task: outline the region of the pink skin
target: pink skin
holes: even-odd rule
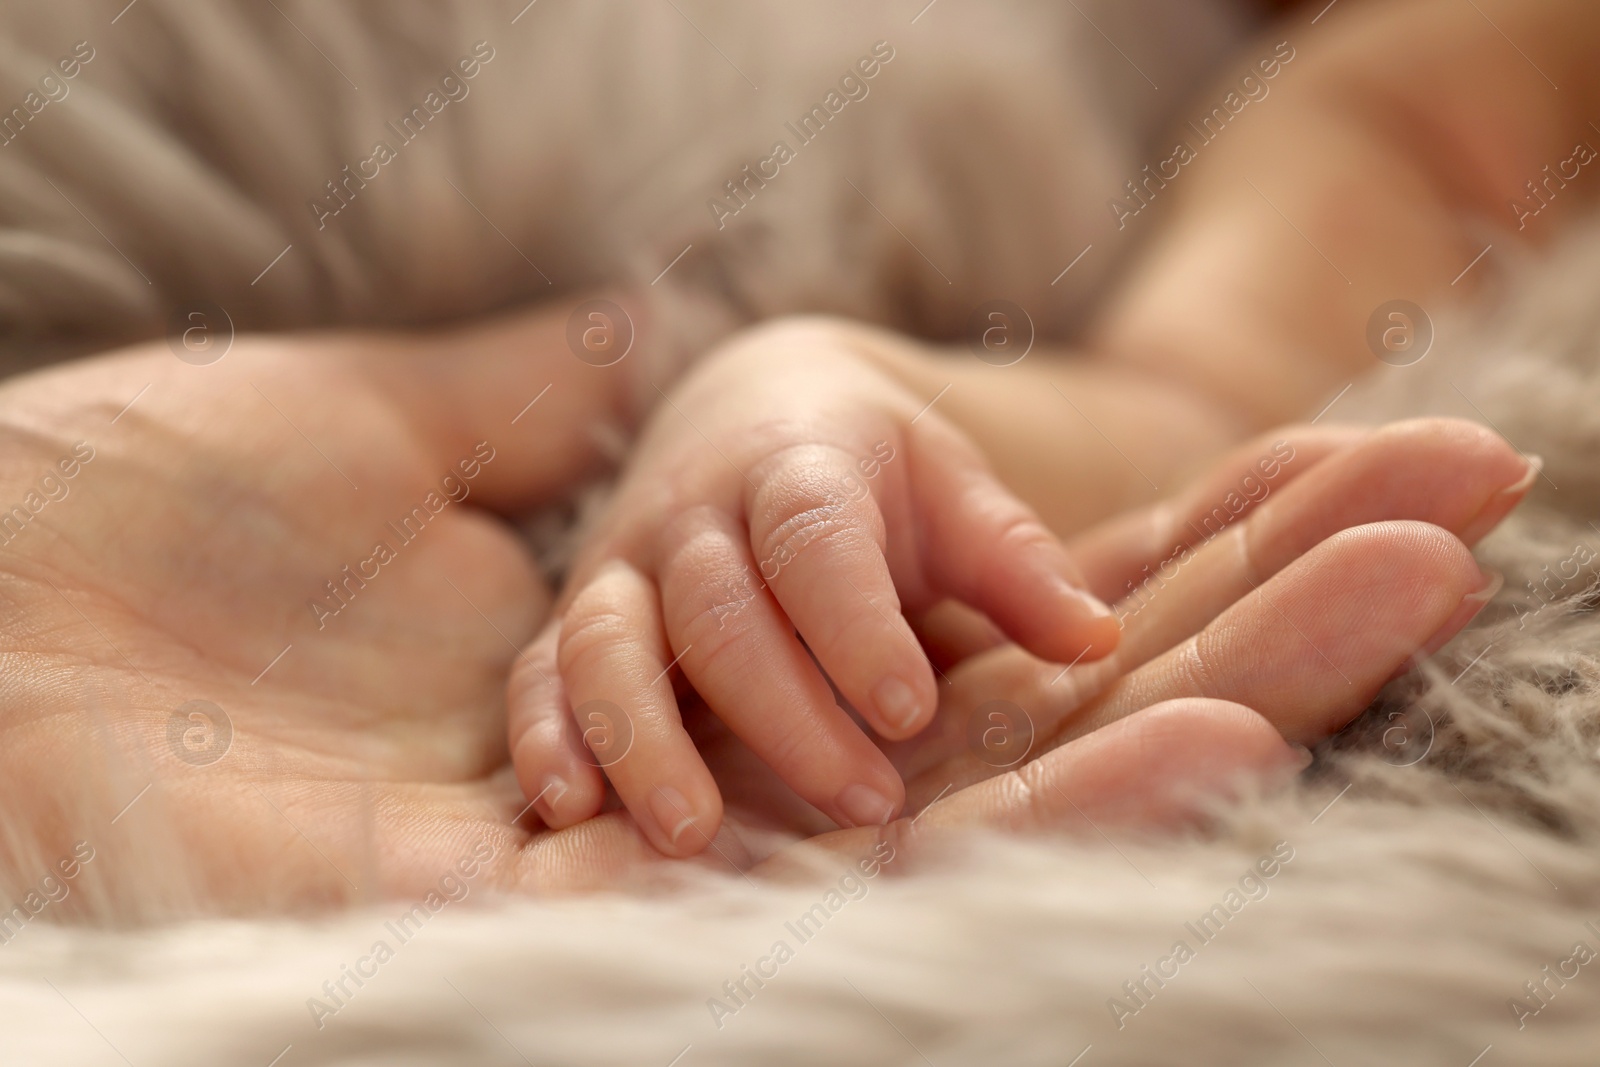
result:
[[[1057,671],[1008,646],[975,656],[952,671],[953,690],[944,703],[949,728],[917,739],[897,752],[914,808],[928,806],[916,821],[823,834],[811,843],[847,855],[867,856],[886,835],[899,851],[959,827],[996,826],[1019,830],[1082,830],[1089,826],[1170,827],[1190,821],[1245,784],[1270,787],[1304,766],[1303,756],[1284,739],[1314,745],[1358,715],[1389,676],[1421,645],[1440,643],[1460,630],[1486,580],[1462,542],[1438,527],[1413,522],[1386,522],[1344,530],[1298,559],[1200,630],[1132,671],[1076,687],[1051,684]],[[1047,752],[1002,774],[960,749],[972,709],[995,698],[1008,698],[1027,711]],[[781,875],[806,857],[781,853],[766,866]]]
[[[1010,647],[979,654],[953,671],[954,689],[945,703],[949,729],[913,742],[895,756],[907,776],[912,808],[932,804],[912,827],[898,822],[889,834],[898,849],[945,828],[996,825],[1013,829],[1082,829],[1091,823],[1145,828],[1181,825],[1248,782],[1270,787],[1304,766],[1303,756],[1284,739],[1313,745],[1358,715],[1389,676],[1421,644],[1452,635],[1464,622],[1459,608],[1485,584],[1482,574],[1461,542],[1440,528],[1413,522],[1390,522],[1351,528],[1327,540],[1262,585],[1264,595],[1244,597],[1201,630],[1137,668],[1094,688],[1052,685],[1056,673]],[[1044,754],[1001,774],[958,747],[974,709],[996,698],[1009,699],[1028,712]],[[823,836],[814,842],[836,851],[866,856],[883,832],[856,829]]]
[[[1186,562],[1155,570],[1158,586],[1147,591],[1151,603],[1162,605],[1139,631],[1134,648],[1125,643],[1118,655],[1142,659],[1145,648],[1164,646],[1167,637],[1208,619],[1327,538],[1346,528],[1401,517],[1440,526],[1470,545],[1507,515],[1531,487],[1529,463],[1495,434],[1481,426],[1457,420],[1419,419],[1395,423],[1352,438],[1352,443],[1333,455],[1303,454],[1299,450],[1253,509],[1251,523],[1231,525]],[[1303,431],[1291,427],[1271,439],[1293,447]],[[1447,478],[1457,483],[1448,495],[1428,492],[1432,482]],[[1181,611],[1168,595],[1175,585],[1196,592],[1183,598]],[[1175,523],[1186,532],[1198,529],[1198,522]],[[1404,465],[1392,462],[1396,453],[1412,457]],[[1199,543],[1192,535],[1185,545]]]
[[[1250,781],[1269,787],[1286,781],[1307,765],[1303,753],[1289,746],[1265,718],[1241,704],[1203,698],[1177,698],[1153,705],[1005,773],[954,792],[914,821],[901,819],[887,828],[848,829],[820,835],[803,848],[778,853],[757,868],[766,876],[779,878],[804,871],[818,848],[852,857],[873,856],[881,840],[890,840],[899,862],[909,852],[913,857],[951,831],[983,826],[1016,832],[1067,831],[1090,837],[1104,831],[1180,826],[1202,817],[1207,806]]]
[[[801,847],[766,854],[748,828],[808,824],[759,760],[725,729],[708,731],[703,717],[695,735],[724,789],[732,829],[721,834],[715,865],[755,863],[766,876],[787,877],[812,865],[817,850],[866,857],[887,837],[902,855],[914,855],[952,829],[999,826],[1018,830],[1172,826],[1199,818],[1217,797],[1283,780],[1304,765],[1303,754],[1283,739],[1315,744],[1360,714],[1387,678],[1452,637],[1479,611],[1495,579],[1478,568],[1458,533],[1476,539],[1517,504],[1530,487],[1536,467],[1491,433],[1457,420],[1414,420],[1373,431],[1353,428],[1288,428],[1264,440],[1290,439],[1303,463],[1275,483],[1273,494],[1235,520],[1240,542],[1219,536],[1183,568],[1206,579],[1175,581],[1161,591],[1161,605],[1128,618],[1122,646],[1105,661],[1075,669],[1070,683],[1055,684],[1061,671],[1010,645],[982,644],[951,667],[935,729],[885,748],[904,779],[916,820],[819,834]],[[1003,774],[973,758],[966,736],[972,709],[997,697],[1011,698],[1034,716],[1043,754]],[[1234,485],[1258,454],[1245,446],[1207,472],[1196,486]],[[1091,583],[1107,580],[1092,567],[1098,557],[1111,574],[1141,570],[1145,563],[1122,552],[1100,555],[1081,549]],[[623,833],[619,811],[585,824],[597,833]],[[957,636],[988,638],[992,624],[960,620]],[[1143,518],[1198,507],[1193,492]],[[1167,554],[1160,537],[1148,539],[1149,562]],[[1073,546],[1107,542],[1103,530],[1091,530]],[[1297,557],[1278,542],[1291,536],[1308,545]],[[1230,600],[1218,587],[1244,590]]]
[[[1296,449],[1309,462],[1294,471],[1286,467],[1275,491],[1209,543],[1202,545],[1149,597],[1148,607],[1125,615],[1124,641],[1110,657],[1062,676],[1059,667],[1041,663],[1014,646],[996,646],[969,620],[946,621],[943,639],[952,650],[966,643],[964,662],[950,670],[942,744],[963,733],[971,711],[991,699],[1010,699],[1027,711],[1040,738],[1059,744],[1161,700],[1182,694],[1222,699],[1260,709],[1290,740],[1314,744],[1359,714],[1382,684],[1452,638],[1486,603],[1500,579],[1477,568],[1458,533],[1476,538],[1505,516],[1527,492],[1537,467],[1492,433],[1459,420],[1418,419],[1368,431],[1342,431],[1350,442],[1339,450]],[[898,748],[895,757],[917,798],[991,773],[976,757],[955,768],[932,735]],[[1234,485],[1256,458],[1248,449],[1234,453],[1200,484]],[[1124,552],[1079,551],[1082,557],[1126,574],[1130,561]],[[1157,505],[1145,520],[1158,523],[1189,505],[1188,494],[1172,508]],[[1288,427],[1268,440],[1302,441],[1307,431]],[[1103,541],[1103,530],[1080,536],[1079,545]],[[1153,559],[1165,558],[1171,549],[1151,548]],[[1147,539],[1150,546],[1171,543],[1165,537]],[[934,766],[942,777],[926,779]]]
[[[1284,670],[1317,677],[1330,659],[1322,644],[1350,651],[1351,666],[1333,679],[1349,698],[1305,713],[1311,722],[1281,723],[1296,740],[1315,739],[1329,722],[1354,715],[1382,682],[1446,640],[1482,607],[1487,582],[1457,538],[1476,539],[1515,506],[1530,485],[1528,462],[1487,429],[1455,420],[1415,420],[1372,431],[1351,427],[1289,428],[1235,450],[1181,497],[1079,536],[1069,555],[987,476],[955,431],[924,416],[914,425],[870,424],[853,439],[891,432],[906,475],[894,481],[887,463],[871,497],[831,500],[838,510],[815,517],[850,448],[788,445],[761,453],[748,483],[729,465],[739,448],[724,437],[711,482],[766,517],[743,525],[733,504],[698,503],[645,525],[613,514],[599,536],[607,546],[627,543],[619,528],[646,537],[648,563],[590,564],[560,628],[546,629],[512,679],[511,733],[518,778],[548,826],[569,826],[597,814],[606,794],[597,761],[652,843],[668,855],[693,855],[716,836],[725,800],[684,725],[663,668],[675,660],[713,714],[802,799],[842,826],[880,824],[897,815],[924,751],[945,765],[951,731],[964,728],[974,663],[953,672],[940,730],[915,740],[932,714],[920,712],[897,728],[868,703],[863,715],[882,740],[875,743],[834,700],[822,670],[848,695],[873,681],[862,648],[876,649],[878,663],[910,663],[931,674],[898,603],[916,618],[966,600],[941,657],[946,664],[995,646],[1000,665],[978,673],[988,700],[997,678],[1013,697],[1039,700],[1041,735],[1064,741],[1135,710],[1125,693],[1151,705],[1151,672],[1183,677],[1207,646],[1182,643],[1209,624],[1231,626],[1261,647],[1299,600],[1281,576],[1324,554],[1326,573],[1365,573],[1365,585],[1319,591],[1321,602],[1351,597],[1350,613],[1410,607],[1406,627],[1334,633],[1341,615],[1311,609],[1300,628],[1321,636]],[[1168,558],[1180,544],[1193,554],[1160,590],[1160,607],[1134,615],[1116,650],[1091,641],[1069,685],[1044,685],[1071,646],[1056,635],[1073,616],[1076,582],[1106,594]],[[597,698],[631,710],[634,740],[625,760],[588,759],[570,710]],[[1262,479],[1261,457],[1274,449],[1282,461],[1213,543],[1203,544],[1190,520],[1206,513],[1247,475]],[[691,386],[677,410],[708,429],[755,418],[763,389],[727,420],[731,382],[721,391]],[[817,530],[764,584],[746,584],[734,612],[707,610],[797,530]],[[919,561],[885,549],[887,529],[907,512],[917,517]],[[831,404],[853,387],[875,396],[882,383],[856,369],[837,374]],[[647,508],[683,499],[678,489],[644,491],[637,468],[629,483]],[[654,452],[670,461],[642,466],[652,479],[682,462],[680,434]],[[1341,536],[1349,528],[1401,518],[1432,524],[1428,535],[1397,526]],[[1257,688],[1253,700],[1222,692],[1200,692],[1248,706],[1275,707],[1281,692]],[[1258,686],[1275,675],[1238,656],[1239,671]],[[1407,548],[1363,566],[1374,540]],[[971,760],[956,780],[976,781],[987,769]],[[831,605],[840,618],[830,635],[821,616]],[[720,399],[703,414],[693,404],[708,393]]]
[[[1346,527],[1401,517],[1440,525],[1471,546],[1503,519],[1528,493],[1543,461],[1521,456],[1487,428],[1459,420],[1426,418],[1402,421],[1375,429],[1353,426],[1283,427],[1235,448],[1175,498],[1107,521],[1073,538],[1067,548],[1085,569],[1093,589],[1110,600],[1123,593],[1119,614],[1144,614],[1143,601],[1162,604],[1127,632],[1114,657],[1118,663],[1142,661],[1141,646],[1164,646],[1165,634],[1188,633],[1297,556]],[[1004,643],[1003,636],[980,617],[945,604],[917,619],[922,638],[938,647],[940,663],[951,663]],[[1208,515],[1248,477],[1256,477],[1256,499],[1242,498],[1243,508],[1205,551],[1199,551]],[[1261,461],[1286,445],[1294,454],[1268,478],[1261,477]],[[1447,477],[1456,481],[1447,493],[1436,492],[1433,483]],[[1199,591],[1174,599],[1169,588]],[[1419,650],[1424,657],[1438,648]]]
[[[912,737],[933,718],[937,697],[934,671],[904,615],[950,597],[971,603],[1020,644],[1046,659],[1093,661],[1114,649],[1119,630],[1107,607],[1082,590],[1083,576],[1054,535],[991,474],[979,453],[935,412],[858,357],[755,331],[705,364],[661,409],[641,440],[613,507],[590,539],[553,625],[524,652],[508,688],[510,744],[520,784],[548,825],[562,828],[595,816],[604,802],[606,779],[663,853],[693,855],[715,836],[722,815],[717,787],[683,728],[669,678],[677,670],[713,711],[799,796],[841,825],[883,824],[902,809],[904,788],[890,761],[834,695],[834,688],[882,740]],[[633,743],[622,759],[587,758],[571,712],[597,700],[614,705],[631,724]]]
[[[920,814],[880,826],[817,832],[761,762],[725,727],[695,734],[726,795],[727,824],[701,862],[714,869],[749,868],[778,879],[799,875],[816,863],[816,851],[866,858],[885,839],[908,859],[933,846],[950,831],[976,827],[1095,833],[1099,830],[1168,828],[1197,820],[1221,797],[1282,782],[1304,766],[1304,754],[1284,739],[1313,744],[1351,721],[1416,648],[1453,636],[1485,578],[1460,540],[1439,527],[1412,521],[1387,521],[1343,530],[1288,565],[1207,624],[1147,661],[1071,687],[1050,685],[1058,670],[1008,646],[974,656],[955,668],[935,729],[887,749],[907,781],[908,808]],[[1029,712],[1039,730],[1041,754],[1003,773],[976,760],[967,741],[967,719],[974,707],[996,698],[1011,699]],[[625,811],[613,811],[571,828],[535,837],[543,856],[601,842],[647,864],[650,838]],[[763,831],[796,831],[810,839],[793,849],[766,845]],[[1443,482],[1427,491],[1430,495],[1454,492]]]
[[[177,362],[162,343],[12,378],[0,390],[0,434],[9,450],[8,494],[16,500],[80,438],[97,450],[69,497],[8,545],[0,561],[14,609],[7,631],[16,649],[0,779],[23,848],[63,855],[82,830],[99,833],[153,775],[153,787],[97,845],[106,908],[136,916],[150,896],[144,834],[181,846],[168,873],[205,910],[235,913],[424,894],[470,852],[489,855],[474,884],[514,893],[616,888],[681,868],[626,809],[553,830],[529,814],[504,749],[507,669],[517,664],[519,686],[561,687],[560,616],[549,623],[535,566],[502,515],[569,483],[586,425],[609,403],[604,375],[573,360],[530,362],[528,351],[563,344],[564,307],[419,341],[355,333],[237,340],[227,359],[204,369]],[[1349,516],[1348,486],[1333,478],[1302,502],[1307,550],[1268,578],[1257,553],[1258,592],[1192,609],[1214,587],[1176,583],[1130,623],[1114,664],[1082,664],[1052,690],[1059,669],[1010,647],[968,655],[949,666],[936,724],[909,741],[873,744],[921,810],[943,795],[914,826],[890,824],[905,841],[949,824],[1078,826],[1078,814],[1052,805],[1058,790],[1098,823],[1181,820],[1192,800],[1159,794],[1165,777],[1219,791],[1239,772],[1280,774],[1294,763],[1277,730],[1310,740],[1340,727],[1415,648],[1432,647],[1462,621],[1460,606],[1482,579],[1456,536],[1474,536],[1520,493],[1515,454],[1490,437],[1492,447],[1442,461],[1378,513]],[[618,656],[656,702],[642,732],[672,740],[678,711],[723,800],[722,828],[696,865],[742,869],[836,825],[784,784],[724,721],[687,692],[668,708],[659,642],[606,647],[604,612],[585,609],[590,623],[568,656]],[[320,627],[303,600],[488,440],[495,448],[462,504],[452,504],[333,620]],[[1014,692],[1065,742],[1011,775],[973,764],[963,721],[977,701]],[[168,741],[172,711],[198,695],[227,710],[233,746],[205,767],[181,758]],[[593,568],[604,606],[647,613],[662,587],[642,567]],[[560,718],[523,720],[595,760],[618,734],[586,717],[581,731],[559,688]],[[1375,466],[1422,469],[1413,439],[1380,434]],[[512,417],[555,376],[567,404],[510,431]],[[675,555],[720,529],[684,508],[668,543]],[[1216,668],[1200,679],[1181,668],[1189,646]],[[1279,607],[1314,643],[1284,640]],[[1155,623],[1169,612],[1189,622],[1155,641]],[[1087,582],[1105,583],[1091,552],[1079,551]],[[1313,487],[1336,448],[1295,479]],[[1354,682],[1331,684],[1323,652]],[[929,589],[903,598],[922,617]],[[1269,513],[1264,506],[1234,522],[1247,528]],[[148,390],[110,433],[109,418]]]

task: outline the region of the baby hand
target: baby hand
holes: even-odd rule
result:
[[[712,356],[658,408],[638,443],[610,509],[581,552],[551,625],[517,660],[509,686],[510,744],[520,785],[549,826],[561,828],[596,815],[606,797],[601,769],[650,841],[664,853],[683,856],[703,849],[720,827],[723,801],[710,771],[683,724],[669,674],[675,665],[714,714],[802,798],[843,826],[882,824],[900,812],[905,789],[891,762],[836,699],[836,692],[884,739],[910,738],[931,721],[938,703],[934,670],[903,615],[949,598],[968,603],[1033,654],[1060,663],[1104,657],[1118,642],[1118,624],[1104,605],[1082,589],[1082,576],[1054,535],[992,475],[981,455],[923,396],[913,395],[852,348],[849,326],[804,320],[749,331]]]

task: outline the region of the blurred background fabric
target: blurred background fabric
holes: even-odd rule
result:
[[[225,308],[238,330],[445,323],[583,288],[628,284],[649,292],[684,360],[732,325],[781,312],[824,311],[877,321],[931,337],[954,337],[974,301],[1002,296],[1034,310],[1041,335],[1064,338],[1127,248],[1106,210],[1152,138],[1249,24],[1246,13],[1224,0],[1037,0],[780,3],[775,0],[554,0],[318,3],[313,1],[59,0],[6,10],[0,28],[0,108],[18,104],[78,41],[94,51],[76,79],[0,150],[0,327],[7,369],[161,335],[174,308],[205,299]],[[880,41],[894,56],[809,144],[788,132]],[[797,156],[730,218],[707,207],[783,139]],[[446,104],[407,142],[398,127],[431,90]],[[491,57],[467,80],[456,69],[477,46]],[[393,142],[397,159],[365,167],[378,140]],[[338,205],[329,182],[342,183],[343,210],[320,217],[312,202]],[[453,72],[466,92],[452,101],[439,86]],[[1100,250],[1062,277],[1061,272],[1091,242]]]

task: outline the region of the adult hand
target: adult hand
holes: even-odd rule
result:
[[[924,637],[951,664],[936,730],[893,747],[890,754],[908,780],[908,811],[927,810],[897,836],[961,825],[1085,828],[1113,823],[1160,825],[1185,820],[1243,776],[1274,776],[1303,765],[1288,743],[1315,744],[1361,713],[1385,682],[1456,635],[1499,588],[1499,577],[1481,572],[1467,549],[1506,516],[1528,491],[1539,469],[1489,430],[1461,421],[1426,419],[1377,429],[1292,427],[1241,446],[1177,499],[1097,526],[1069,545],[1100,597],[1135,588],[1118,606],[1127,621],[1123,641],[1107,660],[1068,669],[1031,658],[967,613],[948,612],[926,622]],[[880,833],[871,829],[835,832],[816,840],[829,848],[866,854]]]
[[[543,857],[513,852],[528,836],[510,827],[521,804],[505,766],[503,689],[511,661],[542,619],[549,599],[527,550],[495,512],[513,513],[567,483],[595,458],[588,431],[621,404],[618,372],[590,367],[566,352],[564,308],[428,338],[354,334],[239,339],[219,362],[194,367],[157,344],[13,379],[0,388],[0,501],[20,506],[0,515],[0,624],[8,659],[0,784],[8,813],[13,885],[32,885],[81,839],[96,851],[88,878],[105,880],[112,905],[192,898],[203,908],[244,911],[422,891],[487,837],[512,883]],[[606,866],[599,852],[584,856],[584,871]]]
[[[10,648],[2,788],[12,817],[13,879],[24,884],[83,839],[97,850],[90,869],[114,912],[174,898],[204,910],[255,911],[381,895],[419,896],[468,867],[479,884],[515,891],[607,885],[670,866],[620,810],[556,833],[533,825],[506,764],[503,685],[513,659],[540,622],[545,596],[528,555],[499,518],[564,482],[588,457],[583,432],[610,388],[576,360],[531,361],[527,349],[559,346],[560,327],[538,320],[423,341],[343,336],[242,340],[214,366],[184,366],[162,348],[130,351],[11,381],[0,391],[1,490],[31,513],[0,549],[0,623]],[[1458,624],[1458,605],[1482,580],[1456,535],[1472,538],[1512,505],[1523,463],[1497,439],[1456,426],[1456,437],[1429,451],[1393,430],[1352,445],[1338,438],[1295,437],[1308,468],[1183,568],[1198,578],[1129,621],[1129,652],[1098,686],[1062,686],[1085,710],[1035,703],[1025,670],[996,649],[953,671],[951,710],[992,684],[1031,703],[1042,729],[1066,736],[1131,708],[1199,694],[1247,704],[1270,716],[1304,712],[1302,739],[1354,713],[1411,651]],[[1164,765],[1204,775],[1291,761],[1275,731],[1233,705],[1193,704],[1138,714],[1029,763],[1023,775],[1054,776],[1087,815],[1130,803],[1164,819],[1155,780]],[[696,863],[744,867],[772,851],[761,829],[787,842],[827,828],[727,738],[702,737],[718,777],[736,786],[728,829]],[[1053,813],[1008,791],[1009,775],[949,794],[922,825],[976,818],[1006,824]],[[964,731],[893,751],[924,802],[974,764]],[[1248,531],[1263,597],[1235,600],[1222,545]],[[1083,555],[1104,582],[1132,560],[1089,539]],[[1203,648],[1208,675],[1185,673],[1171,648]],[[1349,677],[1348,696],[1325,698],[1326,657]],[[1123,767],[1142,752],[1132,777],[1081,773],[1084,762]],[[1438,524],[1376,526],[1338,535],[1347,526],[1400,517]],[[569,403],[523,409],[548,384]],[[1310,640],[1278,638],[1281,609]],[[1348,487],[1375,471],[1361,511]]]

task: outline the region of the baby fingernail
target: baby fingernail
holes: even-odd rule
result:
[[[651,812],[661,830],[673,845],[677,845],[684,834],[696,828],[696,820],[686,799],[681,792],[669,786],[655,787],[650,800]]]
[[[893,816],[896,807],[887,797],[867,785],[857,783],[848,786],[837,795],[835,804],[852,826],[885,825]]]
[[[554,804],[567,792],[568,787],[563,779],[555,775],[547,775],[539,792],[533,799],[534,806],[544,820],[548,823],[554,822]]]
[[[882,720],[897,730],[902,730],[918,717],[920,711],[913,689],[899,677],[889,676],[880,681],[873,690],[874,703]]]
[[[1113,612],[1104,602],[1081,588],[1069,587],[1068,594],[1071,599],[1077,601],[1084,613],[1093,619],[1108,618],[1113,617]]]

